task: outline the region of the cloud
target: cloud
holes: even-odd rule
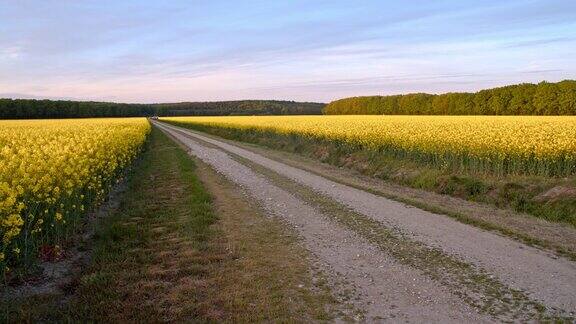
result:
[[[22,55],[22,48],[19,46],[10,46],[8,47],[0,48],[0,59],[5,59],[14,60],[20,58]]]
[[[0,93],[0,98],[21,99],[33,99],[40,100],[44,99],[55,100],[80,100],[79,98],[69,97],[61,97],[47,96],[35,95],[23,93]]]
[[[575,55],[576,47],[572,30],[576,27],[576,2],[556,0],[466,1],[449,0],[435,1],[417,0],[404,3],[373,1],[246,1],[169,1],[134,0],[120,1],[104,0],[72,1],[8,0],[0,4],[0,90],[7,92],[61,97],[98,98],[132,101],[235,99],[239,97],[302,98],[309,100],[324,100],[345,95],[370,92],[452,91],[508,82],[572,76],[576,73]],[[538,62],[541,67],[526,69],[532,62]]]
[[[539,46],[559,43],[572,42],[576,42],[576,37],[551,37],[553,38],[536,39],[523,41],[519,41],[509,44],[503,47],[512,47],[510,48],[519,47],[535,47]]]

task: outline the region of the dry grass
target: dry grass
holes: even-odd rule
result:
[[[229,262],[215,269],[215,283],[211,288],[220,289],[221,303],[230,315],[225,319],[235,322],[273,321],[304,322],[312,320],[330,319],[328,313],[335,313],[330,308],[337,307],[327,288],[317,286],[313,277],[319,275],[310,270],[307,253],[297,242],[293,234],[287,232],[283,224],[262,214],[257,207],[247,203],[245,197],[231,184],[217,175],[205,165],[201,165],[201,178],[206,187],[214,196],[214,206],[220,218],[220,224],[226,240],[222,242],[230,253],[236,256],[235,262]]]

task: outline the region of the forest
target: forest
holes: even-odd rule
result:
[[[212,102],[195,102],[148,104],[135,104],[102,102],[80,101],[48,100],[20,99],[0,99],[0,119],[28,119],[51,118],[76,118],[99,117],[126,117],[147,116],[214,115],[285,115],[308,114],[320,114],[325,104],[315,103],[287,101],[255,100]]]
[[[316,115],[321,114],[325,104],[321,103],[286,101],[264,100],[245,100],[241,101],[200,102],[188,102],[172,104],[156,104],[152,106],[159,111],[162,116],[178,116],[209,115],[213,116],[228,115]]]
[[[447,93],[438,95],[423,93],[417,93],[402,95],[354,97],[337,100],[330,103],[324,108],[323,113],[332,115],[351,114],[372,114],[409,115],[576,115],[576,80],[565,80],[557,83],[543,82],[536,84],[525,83],[483,90],[473,93]]]

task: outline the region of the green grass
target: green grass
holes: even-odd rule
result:
[[[150,147],[143,157],[142,164],[130,183],[128,192],[118,212],[106,220],[97,233],[93,265],[81,279],[75,300],[69,307],[76,312],[72,317],[108,321],[126,320],[145,321],[151,319],[169,318],[176,314],[169,314],[153,303],[167,302],[152,294],[164,295],[174,289],[163,282],[168,280],[174,283],[186,276],[201,278],[205,273],[205,259],[219,253],[210,241],[214,234],[211,226],[217,220],[211,209],[211,199],[195,175],[195,165],[185,153],[162,134],[155,130],[152,136]],[[195,257],[191,260],[180,255],[188,250]],[[190,296],[191,301],[201,297]],[[158,269],[150,272],[151,267]]]

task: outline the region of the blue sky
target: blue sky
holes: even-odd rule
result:
[[[326,1],[159,1],[1,0],[0,5],[0,96],[66,98],[130,102],[162,102],[246,99],[281,99],[325,102],[346,96],[424,92],[472,91],[489,87],[522,82],[554,81],[576,78],[576,0],[496,0]]]

